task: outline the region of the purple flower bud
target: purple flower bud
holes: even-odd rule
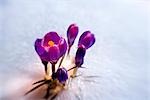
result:
[[[59,68],[56,73],[57,77],[57,79],[60,81],[58,82],[65,83],[68,78],[68,74],[66,69],[64,68]]]
[[[90,31],[86,31],[80,36],[78,46],[80,45],[84,45],[86,49],[90,48],[95,42],[95,38],[94,33],[93,35]]]
[[[75,63],[77,67],[80,67],[84,62],[84,57],[86,53],[86,49],[83,45],[79,45],[76,53],[75,59]]]
[[[78,26],[75,25],[77,24],[71,24],[68,29],[67,31],[68,45],[71,46],[72,46],[77,36],[78,32]]]

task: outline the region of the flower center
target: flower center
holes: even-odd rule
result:
[[[53,41],[49,41],[48,44],[50,47],[53,46],[54,46],[54,42]]]

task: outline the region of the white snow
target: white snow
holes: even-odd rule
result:
[[[52,31],[56,31],[63,36],[66,36],[66,31],[68,27],[71,23],[75,23],[79,26],[80,30],[75,46],[72,50],[73,55],[75,53],[75,49],[78,41],[79,36],[86,30],[91,30],[95,34],[96,38],[96,42],[93,47],[88,50],[85,58],[85,62],[84,66],[88,68],[84,69],[81,69],[82,76],[73,81],[69,89],[60,94],[57,98],[59,100],[75,100],[79,99],[84,100],[148,100],[148,96],[150,91],[148,91],[149,87],[148,81],[150,80],[148,73],[149,72],[148,67],[148,17],[149,13],[148,9],[149,1],[147,0],[85,0],[15,0],[0,0],[0,100],[24,100],[28,99],[22,95],[31,88],[31,83],[37,80],[42,78],[44,74],[44,70],[43,66],[40,62],[40,60],[34,49],[34,43],[35,39],[43,37],[46,32]],[[91,76],[98,76],[100,77],[88,77],[86,76]]]

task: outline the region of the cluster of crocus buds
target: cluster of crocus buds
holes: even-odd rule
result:
[[[86,53],[87,49],[89,49],[95,42],[95,38],[94,34],[93,34],[89,31],[85,31],[80,37],[78,43],[78,45],[75,57],[74,58],[74,65],[76,66],[69,68],[71,69],[66,69],[66,66],[62,66],[61,63],[65,60],[64,58],[69,55],[71,48],[72,47],[79,32],[79,28],[76,24],[72,24],[68,27],[67,34],[67,43],[65,39],[57,34],[57,32],[48,32],[44,37],[40,39],[36,39],[35,44],[35,49],[41,60],[45,68],[45,76],[46,83],[49,79],[51,83],[51,81],[55,81],[58,80],[58,82],[64,85],[68,79],[72,77],[73,78],[76,74],[78,68],[82,67],[82,65],[84,62],[84,57]],[[50,76],[50,68],[48,68],[48,63],[52,64],[51,65],[51,67],[52,71]],[[73,70],[73,73],[70,75],[68,75],[68,71],[71,71],[69,70]],[[35,82],[36,84],[40,82],[42,82],[45,80],[40,80],[42,81]],[[56,64],[59,63],[59,65],[57,69],[56,68]]]

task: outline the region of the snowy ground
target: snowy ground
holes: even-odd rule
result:
[[[148,85],[148,72],[150,72],[147,67],[148,67],[148,10],[149,0],[94,0],[90,1],[86,0],[20,0],[0,0],[0,100],[26,100],[27,97],[22,96],[27,90],[31,88],[31,83],[36,80],[41,79],[44,73],[42,63],[41,65],[40,60],[35,51],[33,46],[34,42],[37,37],[43,37],[46,32],[52,31],[56,31],[63,36],[66,36],[66,31],[69,24],[73,23],[77,23],[80,28],[80,34],[86,30],[91,30],[95,34],[96,38],[96,42],[94,46],[87,51],[87,53],[84,66],[88,67],[79,71],[84,75],[80,77],[75,81],[73,82],[71,88],[58,96],[57,100],[79,100],[77,99],[86,100],[148,100],[149,91],[150,87]],[[86,76],[92,76],[96,75],[100,77],[85,78]]]

